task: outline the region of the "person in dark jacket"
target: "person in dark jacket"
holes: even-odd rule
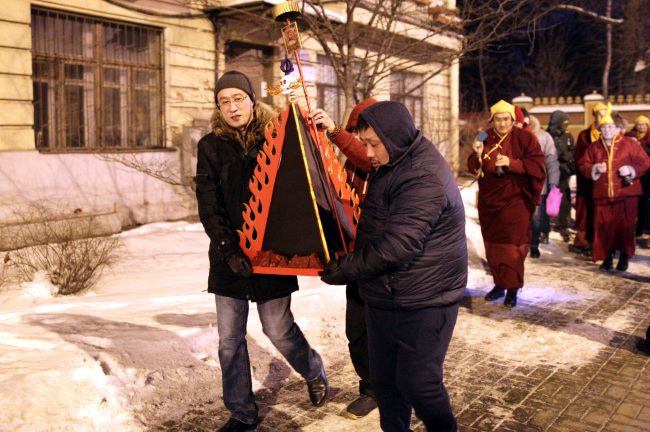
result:
[[[574,160],[575,143],[572,135],[567,130],[569,123],[569,118],[568,114],[560,110],[556,110],[551,114],[547,130],[553,138],[557,152],[557,157],[560,169],[560,180],[558,185],[559,189],[562,194],[562,200],[560,208],[560,212],[557,218],[558,223],[558,227],[564,242],[568,243],[570,239],[569,227],[571,218],[571,198],[570,179],[576,172],[576,164]]]
[[[529,119],[531,126],[531,130],[537,138],[544,155],[546,178],[541,194],[540,204],[536,207],[531,221],[532,231],[530,250],[530,258],[539,258],[540,254],[539,245],[542,239],[542,234],[548,244],[548,236],[550,229],[550,219],[547,213],[546,206],[546,199],[550,191],[558,185],[560,176],[559,164],[557,158],[557,152],[553,138],[548,132],[542,129],[539,121],[535,116],[530,116]]]
[[[219,340],[219,358],[222,374],[224,403],[231,413],[231,419],[218,431],[231,432],[255,430],[258,422],[258,408],[253,395],[250,366],[246,338],[246,327],[250,301],[256,302],[263,331],[292,367],[306,380],[310,399],[315,407],[324,404],[328,394],[328,385],[320,355],[312,349],[294,319],[290,307],[292,293],[298,289],[297,278],[292,276],[253,275],[250,261],[240,248],[236,230],[241,228],[243,204],[250,199],[249,181],[257,164],[257,155],[264,140],[264,127],[275,115],[271,108],[255,100],[255,94],[248,76],[236,71],[230,71],[220,77],[215,88],[217,107],[212,119],[213,131],[199,140],[196,180],[196,192],[200,219],[210,240],[209,255],[210,265],[208,292],[215,294]]]
[[[353,281],[346,286],[346,321],[345,328],[350,356],[353,366],[359,378],[359,396],[346,407],[345,416],[352,419],[358,419],[366,416],[377,407],[376,397],[372,385],[369,369],[367,330],[365,321],[364,302],[360,295],[357,282]],[[371,167],[363,144],[356,134],[358,118],[361,112],[378,101],[373,98],[367,98],[354,107],[350,114],[344,129],[337,125],[331,119],[326,112],[321,109],[315,109],[309,116],[315,124],[325,129],[329,140],[338,147],[347,158],[344,166],[348,181],[354,186],[359,198],[360,205],[362,205],[367,188],[368,173]]]
[[[378,102],[361,112],[357,127],[359,136],[366,146],[372,169],[357,231],[355,250],[346,256],[328,263],[320,278],[328,284],[341,284],[356,280],[362,297],[365,302],[371,378],[379,406],[381,427],[384,431],[397,432],[409,431],[412,408],[429,431],[456,431],[457,426],[443,381],[442,367],[458,314],[458,304],[464,293],[467,281],[467,257],[464,207],[456,182],[444,158],[416,127],[408,110],[399,102]]]

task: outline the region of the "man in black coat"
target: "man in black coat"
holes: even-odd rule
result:
[[[366,308],[371,378],[379,406],[381,427],[384,431],[405,432],[409,429],[412,408],[430,431],[456,431],[457,426],[443,381],[442,367],[458,314],[458,302],[463,296],[467,281],[467,257],[464,207],[456,182],[445,159],[415,126],[408,110],[399,102],[379,102],[365,109],[361,114],[357,127],[359,136],[365,144],[372,167],[367,194],[363,204],[354,253],[328,263],[320,278],[328,284],[341,284],[356,280]]]
[[[576,172],[576,165],[574,159],[575,143],[573,137],[567,130],[569,122],[569,118],[568,114],[560,110],[555,110],[550,117],[548,127],[548,131],[554,139],[560,170],[560,179],[558,187],[562,193],[562,200],[558,217],[558,226],[564,242],[570,242],[569,228],[571,217],[571,198],[570,179]]]
[[[210,265],[208,292],[215,294],[219,340],[219,359],[222,372],[224,403],[231,412],[231,419],[218,431],[231,432],[255,430],[258,422],[258,408],[253,395],[249,358],[245,336],[250,301],[257,302],[257,309],[264,333],[295,370],[307,381],[309,396],[313,406],[324,405],[328,392],[328,385],[320,355],[312,349],[294,320],[290,307],[292,293],[298,289],[297,277],[254,275],[248,258],[239,247],[237,229],[241,229],[243,221],[243,203],[248,202],[251,194],[248,184],[257,163],[257,155],[263,142],[265,125],[275,116],[270,107],[255,101],[255,94],[248,76],[236,71],[230,71],[220,77],[215,88],[217,107],[212,119],[213,131],[199,140],[196,182],[196,191],[200,219],[210,239],[209,255]]]

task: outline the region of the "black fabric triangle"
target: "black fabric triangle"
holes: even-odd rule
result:
[[[315,251],[323,263],[327,261],[325,251],[329,251],[329,258],[333,260],[335,253],[343,250],[342,240],[332,208],[332,203],[327,188],[327,179],[323,174],[322,161],[310,134],[297,106],[293,105],[285,127],[285,134],[281,162],[277,173],[266,225],[262,246],[262,251],[272,251],[290,258],[294,256],[308,256]],[[351,231],[344,217],[339,218],[344,227],[346,242],[351,238]],[[344,213],[339,199],[334,200],[341,217]]]

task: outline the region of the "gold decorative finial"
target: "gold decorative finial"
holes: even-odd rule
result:
[[[279,22],[285,22],[289,19],[296,19],[301,16],[300,7],[297,1],[287,1],[277,5],[272,9],[272,13],[275,20]]]

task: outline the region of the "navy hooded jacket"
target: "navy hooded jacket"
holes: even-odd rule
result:
[[[415,126],[408,110],[399,102],[380,102],[365,109],[361,115],[379,137],[389,154],[389,162],[372,172],[357,231],[355,250],[341,260],[341,269],[348,280],[357,280],[362,297],[370,307],[382,309],[415,309],[453,304],[462,298],[467,282],[467,255],[464,208],[457,184],[446,161],[432,144]]]

